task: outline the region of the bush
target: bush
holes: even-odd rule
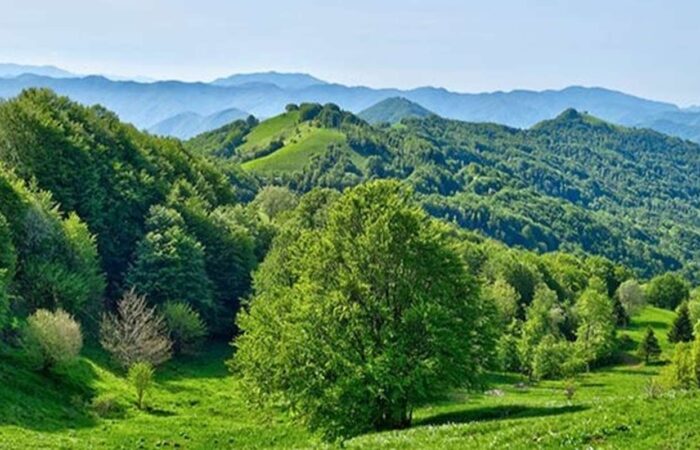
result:
[[[55,312],[40,309],[28,318],[23,337],[23,345],[29,357],[37,366],[43,370],[70,363],[77,359],[83,344],[82,333],[79,325],[71,315],[60,309]]]
[[[103,347],[126,369],[136,363],[147,362],[153,365],[157,365],[169,360],[172,355],[172,343],[168,337],[168,331],[164,318],[156,313],[155,308],[149,307],[144,296],[139,296],[132,290],[124,295],[117,306],[117,313],[103,315],[100,332],[100,341]]]
[[[662,384],[667,388],[672,389],[688,389],[697,386],[697,379],[693,355],[692,347],[690,343],[681,342],[676,345],[670,366],[665,366],[660,375]]]
[[[120,418],[124,417],[126,410],[125,406],[113,395],[107,395],[103,394],[94,398],[91,403],[91,410],[98,416],[102,418]]]
[[[168,302],[163,309],[163,314],[168,326],[173,344],[173,351],[177,354],[191,354],[195,352],[207,334],[206,327],[198,312],[193,309],[190,305],[182,302]]]
[[[569,342],[557,339],[550,335],[548,335],[540,342],[535,349],[533,357],[533,377],[537,379],[560,379],[567,376],[571,376],[580,371],[585,367],[585,362],[577,358],[575,353],[573,344]]]
[[[521,370],[521,362],[519,357],[517,337],[507,332],[501,335],[497,343],[496,350],[496,355],[498,367],[500,370],[508,372],[515,372]]]
[[[690,292],[687,281],[680,276],[669,273],[667,273],[653,278],[646,287],[646,296],[650,304],[660,307],[672,310],[678,307],[681,303],[689,298]]]
[[[153,382],[154,372],[153,366],[151,364],[144,362],[134,363],[129,369],[128,376],[129,381],[136,390],[137,400],[137,405],[139,409],[143,409],[145,395],[151,387]]]

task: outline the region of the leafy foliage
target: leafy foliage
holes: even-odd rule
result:
[[[413,186],[427,211],[434,216],[456,222],[463,227],[478,230],[505,243],[538,251],[581,251],[601,255],[636,269],[643,278],[663,271],[683,269],[685,275],[694,280],[700,279],[694,260],[700,250],[700,231],[694,211],[699,207],[697,180],[687,178],[687,174],[700,171],[700,152],[697,145],[650,131],[617,127],[572,110],[525,131],[491,124],[472,124],[433,117],[405,120],[397,127],[375,129],[328,107],[328,116],[341,117],[339,130],[345,135],[348,146],[366,159],[362,162],[347,152],[330,147],[316,157],[294,165],[278,164],[278,170],[263,175],[265,180],[284,184],[304,192],[318,186],[344,188],[376,177],[404,179]],[[317,126],[336,127],[339,120],[321,120],[313,113]],[[244,150],[244,145],[233,150],[234,155]],[[308,111],[318,111],[319,107],[307,106]],[[256,132],[254,127],[247,135],[253,136]]]
[[[646,296],[649,302],[654,305],[672,310],[676,308],[683,302],[689,298],[690,291],[687,283],[681,276],[670,273],[666,273],[652,278],[646,287]]]
[[[189,304],[181,302],[169,302],[164,305],[163,314],[169,330],[173,345],[173,351],[176,355],[180,353],[189,354],[194,353],[202,343],[207,334],[207,329],[198,312],[193,309]]]
[[[353,435],[369,429],[404,426],[410,423],[413,409],[423,401],[445,392],[452,386],[473,386],[492,346],[493,336],[489,307],[479,300],[477,288],[444,235],[443,230],[410,202],[408,193],[397,184],[384,182],[360,186],[348,192],[329,207],[327,221],[317,228],[298,230],[299,238],[291,242],[281,239],[275,241],[275,249],[286,254],[286,264],[282,267],[266,260],[256,277],[256,296],[238,321],[243,334],[234,341],[237,349],[234,363],[254,399],[265,401],[282,398],[313,428],[320,428],[328,438]]]
[[[67,364],[76,360],[83,346],[83,339],[80,326],[71,315],[60,309],[54,312],[43,309],[39,309],[29,317],[22,338],[22,342],[28,356],[39,369],[44,370]]]
[[[144,400],[146,392],[152,387],[155,370],[149,362],[138,362],[129,367],[128,376],[129,381],[135,389],[137,397],[137,404],[139,409],[144,409]]]

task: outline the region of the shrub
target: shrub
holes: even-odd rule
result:
[[[665,367],[662,371],[661,376],[661,380],[664,386],[671,389],[688,389],[697,386],[697,380],[691,344],[682,342],[676,345],[670,365]]]
[[[190,354],[195,352],[205,337],[207,333],[206,327],[198,312],[193,309],[190,305],[182,302],[168,302],[163,309],[163,314],[168,326],[173,344],[173,351],[177,354]]]
[[[665,389],[662,383],[658,380],[656,378],[650,377],[647,381],[644,386],[644,395],[647,400],[653,400],[657,399],[663,395]]]
[[[571,376],[581,371],[585,368],[585,361],[577,357],[573,344],[563,340],[557,340],[554,336],[548,335],[540,342],[535,349],[533,357],[533,377],[537,379],[559,379],[567,376]]]
[[[574,379],[568,379],[565,384],[564,387],[564,394],[567,400],[571,401],[576,393],[577,387],[576,383]]]
[[[660,307],[673,310],[678,307],[681,303],[689,298],[690,291],[686,280],[679,276],[669,273],[667,273],[653,278],[646,286],[646,296],[650,304]]]
[[[129,369],[128,376],[129,381],[135,389],[137,397],[137,405],[139,409],[143,409],[145,395],[151,387],[153,382],[154,372],[153,366],[146,362],[134,363]]]
[[[100,343],[125,369],[139,362],[147,362],[153,365],[162,364],[172,356],[172,343],[169,338],[165,320],[161,315],[157,314],[155,309],[148,306],[145,296],[139,296],[132,289],[118,302],[116,314],[105,314],[102,320],[100,332]]]
[[[93,398],[91,405],[91,410],[98,416],[102,418],[122,418],[125,414],[126,411],[124,406],[115,396],[103,394]]]
[[[79,325],[71,315],[60,309],[55,312],[40,309],[29,317],[24,331],[23,345],[29,357],[37,366],[43,370],[70,363],[77,359],[83,344],[82,333]]]
[[[619,299],[629,316],[634,316],[645,306],[646,300],[644,292],[637,281],[632,279],[624,282],[620,285],[617,291],[617,298]]]

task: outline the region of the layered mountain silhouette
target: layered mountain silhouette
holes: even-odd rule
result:
[[[402,105],[396,101],[381,105],[384,100],[400,97],[442,117],[473,122],[493,122],[519,128],[527,128],[543,120],[551,119],[569,107],[584,111],[613,123],[635,127],[646,127],[683,138],[700,141],[700,112],[695,109],[682,109],[674,104],[650,100],[603,88],[574,86],[559,90],[532,91],[524,90],[474,94],[453,92],[442,88],[426,87],[407,90],[374,88],[328,83],[306,74],[266,73],[234,75],[208,83],[200,82],[163,81],[148,83],[129,81],[115,81],[102,76],[60,78],[36,69],[37,74],[20,70],[22,74],[0,79],[0,97],[9,98],[30,87],[46,87],[86,104],[101,104],[116,112],[121,118],[140,128],[187,138],[192,131],[169,125],[181,121],[184,113],[201,123],[200,119],[235,109],[263,118],[274,116],[282,112],[287,104],[308,102],[333,103],[348,111],[359,113],[376,105],[389,119],[401,116]],[[212,129],[219,123],[211,122]],[[202,126],[193,126],[198,132]]]

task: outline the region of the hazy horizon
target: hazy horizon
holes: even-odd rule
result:
[[[217,0],[203,0],[195,5],[169,2],[163,0],[118,2],[78,0],[58,3],[34,0],[20,2],[0,0],[5,13],[0,19],[0,61],[20,64],[53,65],[75,73],[205,82],[231,74],[269,71],[306,73],[331,82],[377,88],[435,86],[458,92],[481,92],[559,89],[573,85],[603,87],[642,97],[686,106],[700,103],[700,81],[694,75],[700,64],[691,46],[700,39],[700,29],[693,20],[700,12],[700,4],[687,0],[675,1],[672,8],[658,0],[639,2],[624,0],[609,4],[600,0],[574,5],[561,1],[522,2],[510,0],[468,5],[452,0],[427,2],[391,0],[380,4],[361,0],[348,7],[341,2],[304,0],[291,4],[267,0],[234,3]]]

